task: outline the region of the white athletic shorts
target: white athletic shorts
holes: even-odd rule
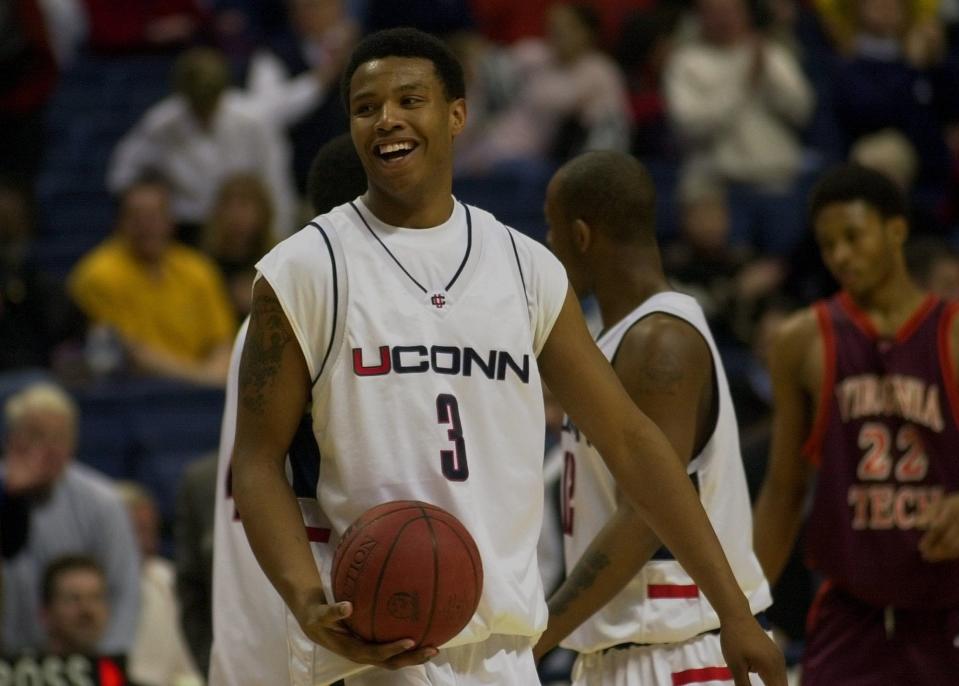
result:
[[[442,650],[427,663],[394,671],[377,669],[366,671],[345,680],[346,686],[535,686],[540,684],[532,653],[532,637],[500,635],[493,635],[484,641]]]
[[[706,633],[683,642],[658,645],[618,647],[581,655],[577,659],[572,670],[573,686],[727,686],[733,683],[732,674],[725,665],[718,633]],[[757,675],[753,674],[750,682],[756,686],[762,686],[762,682]]]

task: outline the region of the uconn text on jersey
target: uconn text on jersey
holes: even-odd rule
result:
[[[530,360],[528,354],[522,355],[520,363],[506,351],[491,350],[484,356],[473,348],[435,345],[428,347],[424,345],[390,346],[383,345],[378,348],[379,354],[375,364],[366,364],[363,348],[352,348],[353,369],[357,376],[378,376],[392,373],[401,374],[426,373],[431,371],[438,374],[470,376],[481,375],[491,380],[504,381],[510,372],[524,383],[529,383]]]

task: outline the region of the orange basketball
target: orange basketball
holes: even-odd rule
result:
[[[336,602],[348,601],[353,604],[353,613],[345,622],[353,632],[367,641],[380,643],[409,638],[418,646],[439,647],[457,635],[471,619],[478,605],[482,590],[483,573],[481,560],[473,538],[459,520],[441,508],[420,501],[392,501],[372,508],[359,517],[346,531],[334,554],[332,573],[333,594]]]

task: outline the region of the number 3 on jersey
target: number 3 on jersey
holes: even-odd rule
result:
[[[438,422],[442,424],[448,424],[450,427],[447,433],[449,439],[453,444],[453,449],[440,450],[442,474],[451,481],[465,481],[469,475],[465,444],[456,397],[450,394],[440,394],[437,398],[436,402]]]

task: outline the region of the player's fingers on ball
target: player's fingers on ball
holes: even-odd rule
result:
[[[404,667],[422,664],[426,662],[437,654],[437,650],[433,648],[422,648],[415,650],[407,651],[386,661],[386,666],[391,669],[400,669]]]
[[[395,657],[408,652],[415,646],[415,642],[411,639],[402,639],[402,640],[381,644],[365,644],[374,662],[385,664]]]

